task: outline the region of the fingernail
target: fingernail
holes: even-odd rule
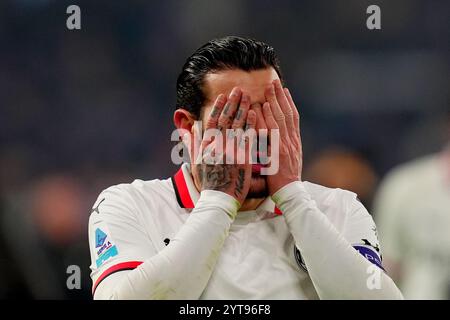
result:
[[[279,79],[277,79],[273,81],[273,85],[277,87],[281,87],[281,84]]]
[[[230,98],[234,96],[238,96],[240,93],[240,89],[238,87],[234,87],[231,92],[229,98],[230,96]]]

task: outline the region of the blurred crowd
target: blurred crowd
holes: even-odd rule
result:
[[[141,179],[166,178],[177,169],[170,161],[172,119],[175,102],[175,80],[186,57],[209,39],[230,34],[257,38],[274,46],[278,53],[286,81],[294,95],[302,117],[301,127],[305,160],[304,178],[313,182],[354,191],[373,215],[377,224],[386,266],[408,298],[450,299],[450,158],[448,148],[450,137],[449,89],[450,49],[449,1],[439,0],[431,2],[422,0],[376,1],[382,11],[382,30],[370,31],[365,26],[367,1],[279,1],[233,0],[212,2],[205,0],[179,1],[76,1],[82,10],[81,30],[71,31],[66,28],[66,8],[73,2],[58,0],[3,0],[0,6],[0,298],[86,299],[91,297],[87,224],[92,205],[99,192],[110,185]],[[69,290],[66,285],[68,265],[78,265],[81,269],[81,290]]]

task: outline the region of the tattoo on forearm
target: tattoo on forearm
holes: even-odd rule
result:
[[[238,178],[236,182],[235,190],[234,192],[237,197],[241,196],[242,194],[243,186],[244,188],[245,170],[241,168],[240,167],[238,174]]]

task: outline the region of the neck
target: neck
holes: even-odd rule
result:
[[[239,210],[240,211],[249,211],[254,210],[266,199],[264,198],[251,198],[245,200]]]

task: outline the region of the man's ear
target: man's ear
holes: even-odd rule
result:
[[[195,143],[192,143],[194,135],[194,131],[195,117],[188,111],[184,109],[179,108],[174,112],[173,119],[174,124],[177,129],[177,135],[179,135],[175,139],[179,138],[183,142],[184,146],[183,148],[187,148],[189,154],[189,159],[194,152]],[[184,140],[186,133],[188,136],[188,140]],[[192,159],[190,159],[190,160],[192,164]],[[172,139],[174,138],[172,135]]]
[[[192,128],[194,124],[195,118],[190,112],[184,109],[177,109],[174,113],[173,117],[173,121],[176,128],[178,129],[182,129],[192,132]]]

